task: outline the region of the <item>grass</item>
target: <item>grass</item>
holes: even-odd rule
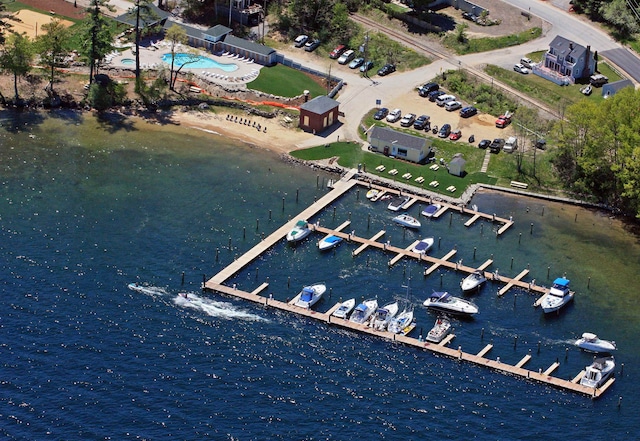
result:
[[[453,50],[460,55],[490,51],[522,44],[540,37],[542,33],[542,28],[535,27],[516,34],[498,37],[493,37],[475,38],[471,39],[465,38],[463,42],[458,41],[458,35],[457,31],[451,32],[446,35],[444,41],[445,46]]]
[[[253,81],[248,84],[251,89],[278,96],[287,97],[293,97],[302,95],[304,90],[309,90],[311,96],[314,97],[327,94],[327,90],[322,86],[313,80],[307,75],[300,71],[278,64],[279,65],[261,69],[258,77]]]

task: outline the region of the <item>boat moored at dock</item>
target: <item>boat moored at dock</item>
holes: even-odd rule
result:
[[[309,224],[306,220],[298,220],[292,230],[287,234],[286,238],[289,243],[295,243],[300,241],[310,235],[312,231]]]
[[[458,315],[472,316],[479,312],[478,307],[473,303],[463,299],[452,296],[447,292],[433,292],[431,296],[424,301],[424,305],[428,308],[451,314]]]
[[[354,323],[362,324],[366,322],[376,310],[378,306],[378,302],[377,299],[370,299],[356,306],[349,320]]]
[[[615,366],[614,357],[604,357],[595,359],[592,364],[586,367],[585,373],[580,380],[580,384],[587,387],[596,388],[601,387],[614,372]]]
[[[356,303],[355,297],[345,301],[341,303],[339,307],[331,314],[335,317],[343,319],[347,319],[349,315],[355,307]]]
[[[563,277],[555,279],[553,284],[548,293],[541,302],[541,307],[545,313],[549,313],[557,311],[573,300],[574,293],[570,291],[569,286],[570,281]]]
[[[428,252],[432,247],[434,243],[434,239],[433,237],[429,237],[424,239],[423,239],[414,246],[411,250],[411,251],[421,255],[425,254],[429,253]]]
[[[463,279],[460,284],[462,291],[466,293],[480,289],[481,287],[487,280],[483,272],[481,271],[475,271]]]
[[[339,245],[343,240],[341,237],[334,235],[329,235],[324,238],[318,242],[318,247],[320,251],[323,251],[331,249]]]
[[[398,224],[404,227],[409,228],[417,229],[421,227],[421,223],[415,218],[409,215],[405,214],[401,214],[393,218],[393,221]]]
[[[399,211],[405,208],[405,207],[408,203],[410,201],[410,197],[408,196],[399,196],[401,195],[394,197],[389,203],[387,208],[392,211]]]
[[[451,329],[451,323],[449,319],[445,316],[439,316],[436,320],[434,325],[427,335],[426,340],[430,342],[436,343],[440,343],[449,333]]]
[[[424,208],[421,213],[424,216],[429,218],[434,217],[437,212],[442,208],[442,205],[437,203],[433,203]]]
[[[305,308],[309,308],[319,301],[326,290],[326,285],[323,283],[316,283],[316,284],[305,286],[299,294],[299,299],[295,302],[295,306]]]

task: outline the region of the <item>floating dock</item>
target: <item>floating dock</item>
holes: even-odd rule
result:
[[[535,381],[595,398],[599,397],[616,381],[612,377],[600,388],[591,388],[578,384],[584,371],[571,380],[564,380],[550,375],[559,367],[559,363],[555,362],[545,370],[534,371],[523,368],[532,356],[526,355],[515,365],[501,362],[499,356],[495,360],[485,357],[494,348],[490,343],[476,354],[464,352],[460,345],[456,350],[447,346],[456,336],[451,334],[439,344],[425,342],[422,337],[416,338],[373,329],[368,326],[333,317],[333,313],[341,304],[337,303],[325,313],[303,308],[261,294],[270,286],[266,282],[261,284],[250,292],[224,285],[225,282],[278,242],[283,239],[299,219],[309,219],[358,184],[358,181],[352,179],[355,173],[354,169],[334,183],[331,191],[256,245],[204,283],[203,289],[254,302],[269,307],[298,314],[336,326],[394,341],[459,360],[490,368],[499,372]],[[410,251],[411,247],[401,248],[377,241],[386,233],[383,229],[369,239],[341,232],[350,223],[346,222],[334,230],[317,225],[313,227],[317,232],[339,236],[352,242],[361,243],[360,247],[353,252],[354,257],[371,246],[396,255],[390,260],[389,266],[404,257],[411,258],[432,264],[425,271],[426,276],[442,266],[457,271],[471,273],[477,270],[483,270],[492,264],[491,258],[477,268],[465,266],[460,262],[449,261],[456,253],[455,248],[441,258],[418,254]],[[505,282],[504,293],[512,286],[517,286],[544,294],[548,292],[547,288],[520,281],[529,270],[523,270],[516,278],[512,279],[493,273],[484,272],[487,279]],[[504,224],[497,233],[500,234],[512,225],[513,221],[474,211],[467,211],[463,208],[443,203],[443,208],[439,211],[438,215],[451,208],[455,208],[462,212],[468,212],[472,217],[465,225],[469,226],[478,219],[485,218]],[[418,196],[414,199],[430,203],[430,199]],[[392,193],[395,191],[379,186],[375,187]]]

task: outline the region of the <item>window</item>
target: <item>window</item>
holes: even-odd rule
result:
[[[397,151],[397,156],[407,157],[407,150],[402,148],[398,148]]]

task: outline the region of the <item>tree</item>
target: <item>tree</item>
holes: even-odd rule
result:
[[[640,27],[637,22],[634,14],[630,10],[625,0],[611,0],[613,1],[603,3],[599,10],[604,20],[613,25],[617,32],[624,36],[629,36],[640,31]]]
[[[14,84],[15,98],[16,104],[19,100],[18,83],[18,78],[25,75],[30,71],[33,58],[33,50],[31,42],[26,34],[22,34],[12,33],[5,41],[4,49],[0,55],[0,65],[2,69],[14,75]]]
[[[42,25],[41,29],[46,32],[37,37],[35,43],[35,48],[40,57],[42,63],[50,68],[50,90],[54,91],[54,82],[55,68],[62,65],[61,61],[69,49],[69,38],[70,33],[67,27],[62,24],[61,20],[56,18],[50,22]]]
[[[349,16],[349,12],[346,5],[342,3],[336,3],[333,7],[333,16],[331,20],[331,31],[332,39],[337,43],[348,43],[354,34],[355,27]]]
[[[194,52],[188,52],[187,58],[176,70],[175,67],[176,47],[180,44],[185,44],[188,38],[187,37],[186,30],[181,26],[174,24],[167,31],[165,37],[170,43],[170,52],[171,56],[170,71],[170,76],[169,87],[171,90],[175,90],[175,86],[179,73],[183,67],[187,64],[195,62],[200,57]]]
[[[113,50],[113,33],[102,13],[103,8],[114,10],[108,3],[108,0],[90,0],[89,7],[86,9],[88,16],[83,23],[80,30],[82,38],[81,43],[80,52],[83,57],[88,60],[90,67],[89,82],[92,83],[94,76],[97,72],[99,63],[107,54]]]
[[[141,39],[147,27],[148,22],[153,20],[155,15],[152,11],[150,5],[151,0],[134,0],[134,5],[128,12],[129,15],[135,17],[135,25],[134,29],[135,35],[135,72],[136,90],[139,94],[142,90],[141,85],[142,81],[140,65],[140,45]]]

